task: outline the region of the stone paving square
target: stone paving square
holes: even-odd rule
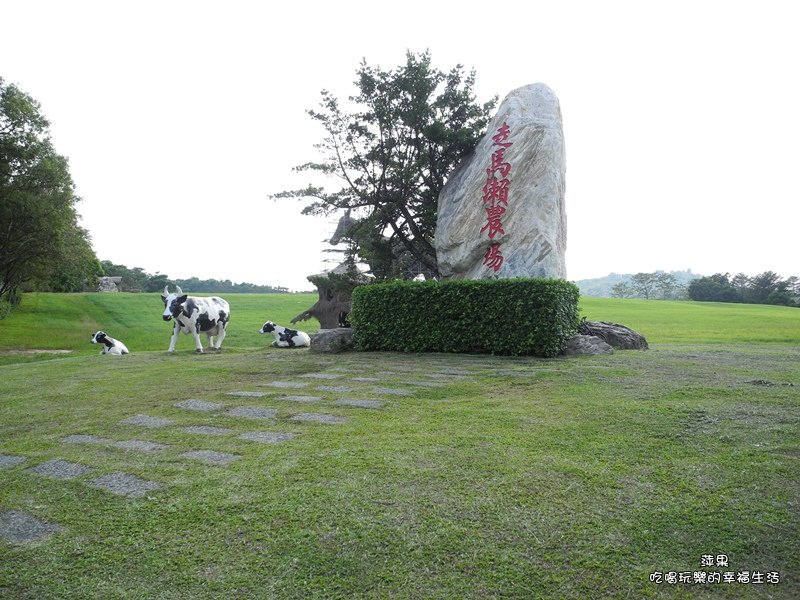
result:
[[[167,426],[173,423],[171,419],[151,417],[146,415],[136,415],[121,421],[121,424],[130,425],[138,425],[150,428],[157,428]]]
[[[294,421],[309,422],[314,422],[330,424],[340,424],[346,422],[347,419],[344,416],[322,413],[300,413],[290,418]]]
[[[295,434],[286,432],[273,432],[258,431],[254,432],[248,432],[237,436],[241,439],[251,441],[274,444],[284,442],[290,440],[295,437]]]
[[[379,387],[375,387],[373,392],[380,394],[398,395],[407,396],[415,394],[413,391],[405,389]]]
[[[184,428],[184,432],[193,433],[203,435],[227,435],[233,433],[233,430],[225,428],[216,427],[210,426],[189,426]]]
[[[282,396],[277,399],[282,400],[304,403],[316,402],[322,400],[322,398],[317,396],[295,395],[290,395],[286,396]]]
[[[351,380],[355,382],[366,383],[375,383],[380,381],[380,378],[374,377],[353,377]]]
[[[69,480],[74,479],[92,470],[92,468],[87,466],[60,459],[54,459],[41,464],[28,470],[34,473],[50,478],[62,480]]]
[[[329,392],[350,392],[354,391],[354,388],[345,386],[321,385],[316,388],[318,391]]]
[[[224,413],[229,416],[253,419],[273,419],[277,414],[277,409],[256,407],[238,407]]]
[[[342,398],[333,402],[334,405],[339,405],[366,408],[378,409],[384,407],[384,402],[380,400],[368,399],[346,398]]]
[[[268,394],[267,392],[249,391],[235,391],[234,392],[230,392],[226,395],[232,396],[241,397],[262,397]]]
[[[44,540],[63,528],[55,523],[51,523],[33,516],[23,511],[12,510],[0,514],[0,537],[11,543],[23,543]]]
[[[191,451],[180,454],[181,458],[182,457],[198,460],[208,464],[219,465],[226,465],[242,457],[238,455],[225,453],[208,450],[198,450],[196,451]]]
[[[263,385],[272,387],[283,388],[285,389],[300,388],[306,387],[309,383],[305,382],[278,381],[273,381]]]
[[[126,440],[122,441],[118,441],[111,443],[112,446],[127,450],[132,450],[146,452],[162,451],[168,448],[168,445],[152,442],[141,440]]]
[[[0,468],[8,468],[26,462],[27,458],[23,456],[6,455],[0,454]]]
[[[121,472],[117,472],[92,480],[86,483],[91,487],[108,491],[116,495],[123,496],[129,498],[138,498],[142,497],[149,491],[161,489],[161,484],[156,482],[145,480],[133,475]]]
[[[225,405],[221,403],[210,402],[194,399],[188,399],[184,401],[176,403],[174,406],[182,409],[206,412],[210,412],[222,409]]]
[[[328,380],[336,379],[341,377],[341,374],[327,373],[307,373],[299,376],[305,378],[319,379]]]
[[[108,439],[92,435],[85,435],[80,434],[76,435],[71,435],[61,439],[61,441],[65,443],[79,444],[106,445],[112,443],[112,441]]]

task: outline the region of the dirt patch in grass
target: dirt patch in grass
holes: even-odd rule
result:
[[[12,349],[8,350],[0,350],[0,356],[9,355],[19,355],[23,356],[28,355],[34,355],[49,354],[56,355],[69,354],[73,352],[73,350],[67,349]]]

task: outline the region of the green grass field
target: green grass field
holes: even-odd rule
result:
[[[583,316],[626,324],[646,335],[652,349],[570,359],[380,353],[329,355],[275,349],[257,331],[265,319],[285,324],[317,299],[310,295],[226,295],[232,309],[230,333],[221,352],[195,355],[190,336],[181,336],[175,355],[166,354],[171,326],[160,319],[163,306],[157,294],[29,294],[18,311],[0,323],[0,456],[23,456],[26,462],[0,469],[0,534],[3,513],[17,510],[62,527],[52,537],[14,544],[0,537],[0,598],[24,598],[795,598],[800,596],[798,518],[800,438],[800,310],[780,307],[582,298]],[[94,478],[122,471],[162,485],[139,498],[122,497],[89,485]],[[188,399],[278,411],[263,423],[218,412],[196,413],[174,406]],[[746,570],[752,583],[654,583],[652,573],[733,573],[738,580]],[[53,480],[29,470],[55,458],[91,467],[93,471],[69,480]],[[99,356],[88,335],[99,328],[126,342],[133,354],[123,357]],[[65,443],[76,434],[107,441],[142,440],[165,446],[159,452],[138,452],[103,443]],[[199,449],[239,456],[228,466],[209,465],[183,456]],[[238,437],[256,430],[295,434],[281,444],[257,444]],[[169,426],[153,429],[122,423],[134,414],[172,420]],[[298,421],[303,412],[344,417],[343,424]],[[381,400],[380,409],[337,404],[343,397]],[[227,435],[189,435],[185,426],[225,427]],[[703,566],[705,555],[727,555],[728,566]],[[286,398],[294,394],[313,394],[321,399],[305,404]],[[259,391],[263,397],[232,397],[234,391]],[[300,390],[273,387],[278,381],[304,385]],[[407,392],[403,396],[376,391],[376,387]],[[780,583],[767,583],[767,574],[778,573]],[[59,354],[27,351],[70,350]]]

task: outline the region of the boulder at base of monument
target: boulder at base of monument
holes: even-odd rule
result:
[[[322,330],[311,338],[311,350],[315,352],[328,353],[339,353],[354,349],[353,336],[353,328],[334,328]]]
[[[563,356],[576,356],[610,354],[614,354],[614,349],[599,337],[587,335],[576,335],[569,340],[561,353]]]
[[[579,326],[579,333],[588,336],[595,336],[600,338],[613,347],[620,349],[649,349],[648,344],[644,336],[626,326],[614,323],[606,322],[582,321]]]
[[[546,85],[537,83],[515,89],[504,99],[475,151],[464,159],[449,177],[439,197],[437,225],[435,240],[439,270],[442,277],[464,279],[529,277],[566,278],[565,152],[560,105],[555,93]]]

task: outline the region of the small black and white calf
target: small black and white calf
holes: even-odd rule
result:
[[[311,342],[310,337],[307,333],[283,327],[275,324],[268,320],[258,332],[262,334],[267,333],[272,333],[275,339],[272,345],[278,347],[292,348],[305,347],[310,347]]]
[[[96,344],[102,344],[103,348],[100,354],[119,355],[129,354],[129,351],[125,344],[118,340],[112,338],[102,331],[97,331],[91,335],[91,343]]]

